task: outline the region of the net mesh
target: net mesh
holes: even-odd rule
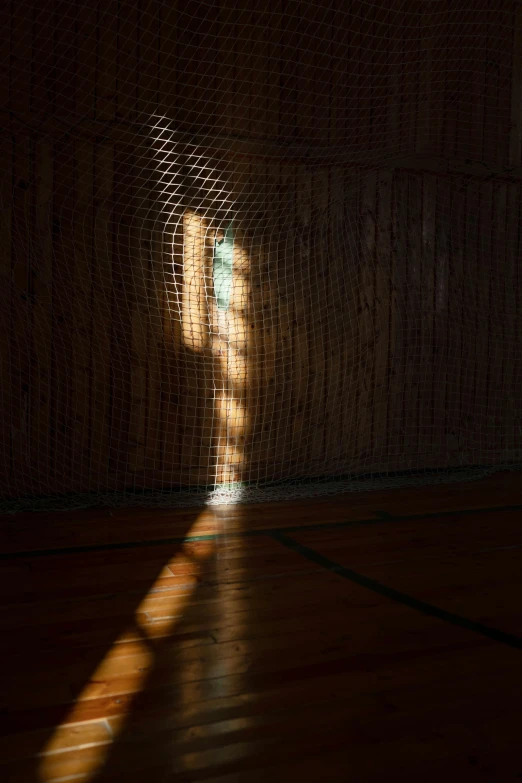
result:
[[[6,14],[5,88],[2,100],[1,360],[0,510],[100,505],[244,502],[477,477],[522,463],[522,311],[520,243],[522,104],[522,7],[513,2],[394,2],[273,0],[262,7],[248,0],[179,4],[157,0],[59,1],[46,4],[19,0]]]

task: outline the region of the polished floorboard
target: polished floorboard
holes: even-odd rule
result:
[[[358,783],[468,781],[522,781],[522,473],[502,472],[479,481],[344,495],[305,501],[198,509],[124,509],[12,515],[0,517],[0,654],[2,661],[0,700],[0,782],[5,783],[53,783],[75,781],[138,783],[201,781],[208,783],[248,783],[288,781]]]

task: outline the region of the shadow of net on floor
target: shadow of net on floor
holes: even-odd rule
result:
[[[97,542],[91,551],[52,552],[41,557],[28,556],[24,561],[18,560],[3,569],[2,581],[6,589],[16,587],[15,605],[9,607],[9,632],[3,641],[3,650],[11,659],[11,675],[4,680],[1,715],[5,780],[39,783],[76,773],[74,767],[89,768],[98,751],[84,749],[91,744],[99,742],[112,733],[102,719],[112,715],[116,721],[129,704],[130,697],[155,661],[154,639],[149,639],[143,628],[148,596],[167,591],[174,584],[181,599],[189,594],[195,578],[191,570],[185,575],[187,558],[181,544],[149,545],[147,541],[128,544],[140,522],[143,528],[143,511],[92,511],[80,512],[67,522],[68,541],[60,540],[60,548],[76,545],[77,525],[88,524],[92,528],[84,539]],[[181,539],[192,531],[201,509],[188,509],[171,524],[166,517],[169,512],[157,511],[156,526],[169,527]],[[55,514],[46,521],[51,530],[56,520],[60,529],[60,515]],[[180,575],[172,571],[174,563],[179,565]],[[67,755],[68,748],[79,748],[74,754]],[[133,661],[135,668],[126,665],[126,661]],[[13,580],[14,569],[19,576]]]
[[[253,627],[244,580],[248,580],[250,553],[243,548],[249,546],[243,538],[202,542],[190,546],[195,583],[193,591],[181,608],[179,597],[172,597],[172,606],[161,609],[166,618],[156,620],[164,625],[164,637],[150,640],[153,662],[123,721],[120,733],[108,749],[104,765],[91,780],[101,783],[122,779],[164,781],[172,775],[197,773],[198,768],[226,763],[231,749],[222,746],[223,733],[246,730],[250,723],[247,713],[241,718],[241,702],[248,702],[249,635],[244,629]],[[220,511],[206,512],[219,519]]]

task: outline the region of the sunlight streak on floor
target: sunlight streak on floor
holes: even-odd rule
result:
[[[203,564],[215,554],[216,540],[195,542],[187,542],[176,556],[164,566],[151,588],[136,609],[133,624],[121,634],[90,677],[64,721],[55,731],[43,750],[37,755],[41,758],[39,773],[41,783],[49,783],[63,779],[64,767],[60,762],[59,778],[56,773],[57,757],[72,747],[91,752],[83,755],[77,766],[73,757],[70,761],[67,779],[89,781],[102,769],[112,745],[124,728],[133,706],[133,697],[143,689],[155,665],[155,646],[159,638],[168,636],[182,619],[185,611],[200,580]],[[85,701],[122,695],[129,696],[125,711],[107,720],[77,721],[85,712]],[[208,532],[211,524],[212,511],[204,510],[191,528],[189,535],[200,535]],[[166,578],[173,578],[176,583],[170,589],[160,586]]]

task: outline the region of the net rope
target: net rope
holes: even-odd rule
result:
[[[500,469],[522,468],[521,106],[522,6],[497,0],[481,3],[409,0],[404,3],[271,1],[263,8],[248,0],[176,5],[160,0],[63,1],[49,6],[24,0],[12,7],[3,59],[7,93],[1,103],[4,170],[2,176],[0,511],[142,504],[163,506],[262,501],[478,478]]]

